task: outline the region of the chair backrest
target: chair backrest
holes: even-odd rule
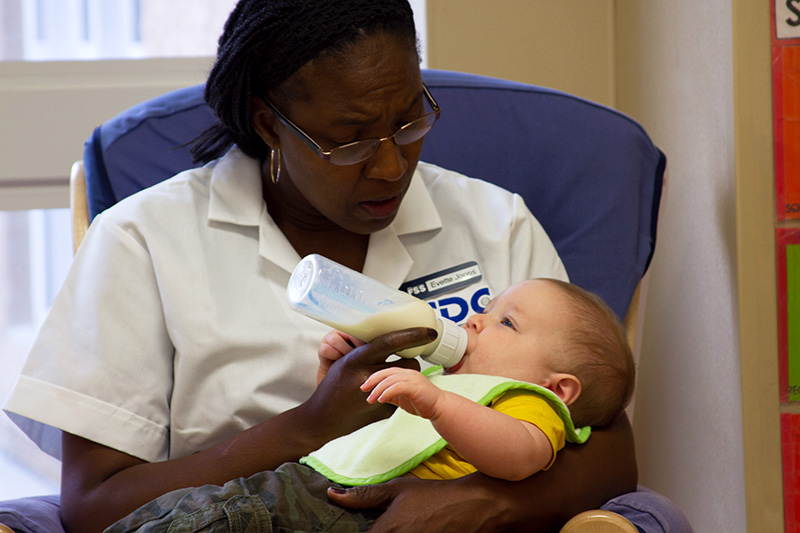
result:
[[[423,79],[443,109],[440,120],[425,139],[422,160],[489,181],[521,195],[552,238],[573,283],[600,295],[621,318],[625,315],[637,285],[647,269],[654,250],[659,205],[666,159],[635,121],[611,109],[555,90],[469,74],[423,69]],[[193,166],[187,144],[215,120],[204,100],[201,85],[172,92],[140,104],[99,126],[86,143],[84,157],[90,218],[131,194]]]

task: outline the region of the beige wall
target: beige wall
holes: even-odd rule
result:
[[[565,90],[615,107],[639,120],[668,156],[668,184],[662,208],[656,254],[650,270],[634,423],[641,482],[671,498],[685,511],[697,532],[742,532],[746,530],[738,319],[734,74],[732,3],[727,0],[651,2],[612,0],[600,2],[528,0],[489,2],[478,0],[429,0],[428,17],[429,66],[508,78]],[[771,527],[749,529],[753,531],[780,531],[774,520]],[[758,0],[740,0],[733,4],[755,4]]]
[[[427,0],[428,67],[468,72],[557,88],[611,106],[614,100],[613,13],[613,0],[594,0],[590,2],[571,0],[554,2],[550,0]]]
[[[656,255],[652,265],[643,336],[639,387],[634,424],[642,482],[672,497],[685,510],[697,531],[746,531],[738,325],[733,59],[731,3],[727,0],[652,2],[618,0],[616,4],[617,107],[640,121],[668,156],[668,183],[660,223]]]

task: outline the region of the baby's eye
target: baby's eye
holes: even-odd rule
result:
[[[516,329],[513,323],[508,317],[505,317],[499,322],[503,325],[512,329]]]

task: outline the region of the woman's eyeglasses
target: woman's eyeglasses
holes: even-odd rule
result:
[[[327,152],[309,136],[271,104],[265,97],[261,97],[265,103],[275,114],[280,121],[287,127],[320,158],[338,166],[344,166],[359,163],[371,157],[378,149],[381,143],[391,139],[396,145],[401,146],[409,145],[422,139],[431,129],[440,115],[440,108],[427,87],[423,83],[423,92],[433,111],[401,127],[389,137],[364,139],[339,146]]]

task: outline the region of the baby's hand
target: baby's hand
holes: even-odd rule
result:
[[[372,390],[366,401],[370,403],[392,403],[412,414],[428,419],[434,419],[438,417],[438,403],[444,392],[429,381],[429,379],[418,371],[404,368],[390,367],[374,373],[367,379],[361,387],[364,392]]]
[[[319,363],[317,381],[317,385],[321,382],[334,362],[358,346],[365,344],[365,342],[343,332],[336,330],[332,330],[323,337],[318,351]]]

